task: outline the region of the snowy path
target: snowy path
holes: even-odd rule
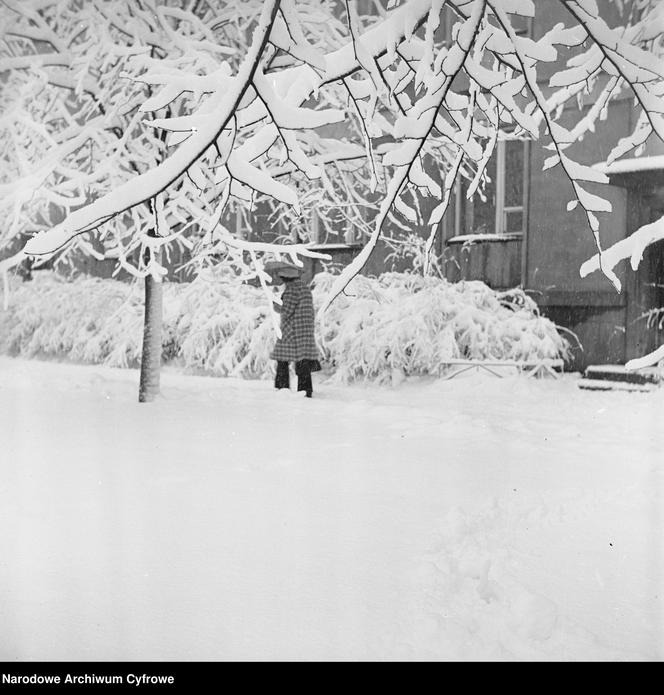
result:
[[[204,660],[246,659],[664,659],[664,394],[581,393],[570,378],[556,382],[471,376],[446,382],[405,383],[396,389],[320,386],[313,400],[273,391],[268,383],[163,374],[163,398],[150,406],[136,403],[136,372],[0,358],[0,659]]]

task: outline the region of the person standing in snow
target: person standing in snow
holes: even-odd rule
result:
[[[275,269],[275,274],[285,284],[281,306],[275,305],[277,311],[281,312],[281,336],[276,343],[270,358],[277,361],[277,368],[275,380],[275,389],[290,388],[289,362],[294,362],[298,381],[297,391],[304,391],[307,398],[311,398],[313,393],[311,373],[320,370],[319,355],[314,338],[314,311],[312,294],[301,278],[299,269],[295,266],[281,262]]]

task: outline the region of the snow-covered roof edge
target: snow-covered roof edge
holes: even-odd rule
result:
[[[474,234],[472,233],[459,235],[451,237],[445,240],[448,243],[475,243],[484,241],[499,242],[503,242],[515,240],[522,238],[522,233],[518,233],[478,233]]]
[[[664,155],[656,155],[654,156],[648,156],[625,159],[613,162],[612,164],[600,163],[593,165],[593,168],[602,172],[608,175],[639,172],[644,171],[660,170],[664,169]]]

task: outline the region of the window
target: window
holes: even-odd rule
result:
[[[322,240],[321,227],[319,215],[315,209],[313,209],[311,214],[312,216],[311,220],[312,224],[312,241],[317,244],[320,244]]]
[[[242,240],[249,240],[251,237],[251,228],[246,211],[238,205],[235,212],[235,237]]]
[[[311,212],[310,223],[311,227],[311,240],[317,244],[356,244],[359,240],[358,230],[341,210],[333,208],[329,209],[326,214],[326,224],[320,217],[318,211],[314,208]]]
[[[470,182],[466,179],[458,179],[456,190],[454,235],[483,234],[522,234],[524,230],[525,180],[524,175],[527,143],[520,141],[499,141],[486,168],[487,179],[483,191],[484,201],[478,192],[469,200],[465,197]]]

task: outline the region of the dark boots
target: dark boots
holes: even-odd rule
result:
[[[311,369],[307,360],[296,362],[296,372],[298,379],[297,391],[305,391],[306,398],[311,398],[313,392],[311,374]],[[289,367],[288,361],[277,361],[277,367],[275,379],[275,388],[277,389],[290,388]]]

